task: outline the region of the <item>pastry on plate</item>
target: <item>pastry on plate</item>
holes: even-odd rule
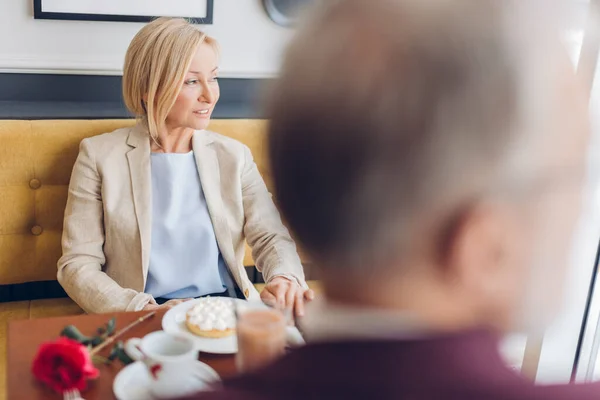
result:
[[[197,303],[186,312],[186,325],[189,331],[201,337],[216,338],[221,338],[229,336],[235,333],[235,328],[236,322],[233,303],[230,298],[216,297],[208,297],[199,299]]]

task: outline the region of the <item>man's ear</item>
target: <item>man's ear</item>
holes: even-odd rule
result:
[[[496,284],[495,280],[506,262],[509,240],[515,215],[507,204],[491,202],[487,203],[483,202],[466,206],[459,215],[451,223],[445,236],[440,258],[443,275],[455,284],[463,286],[473,293],[490,290]]]

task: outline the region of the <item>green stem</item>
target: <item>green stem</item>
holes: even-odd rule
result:
[[[96,355],[95,354],[92,358],[92,360],[95,364],[96,363],[110,364],[111,362],[109,359],[102,356]]]

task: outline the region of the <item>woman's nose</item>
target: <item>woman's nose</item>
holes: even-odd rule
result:
[[[214,95],[211,89],[208,85],[204,84],[202,90],[201,94],[199,98],[201,102],[203,101],[207,103],[212,104],[214,101],[215,96]]]

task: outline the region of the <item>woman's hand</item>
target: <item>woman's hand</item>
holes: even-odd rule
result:
[[[261,294],[261,300],[266,304],[275,307],[292,309],[296,316],[301,317],[304,315],[304,302],[314,300],[314,292],[310,289],[307,290],[301,287],[299,284],[284,277],[275,277],[267,284]]]
[[[161,305],[148,303],[142,310],[145,311],[152,311],[156,310],[169,309],[175,306],[191,299],[171,299]]]

